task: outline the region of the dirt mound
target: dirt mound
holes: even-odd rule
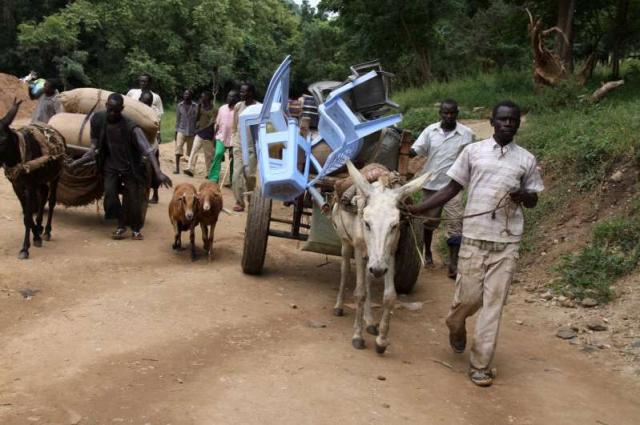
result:
[[[12,104],[14,98],[16,98],[23,101],[18,114],[15,120],[28,120],[31,116],[36,106],[37,101],[30,100],[27,91],[26,84],[21,82],[17,77],[7,74],[0,73],[0,117],[5,115]]]

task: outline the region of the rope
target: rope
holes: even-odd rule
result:
[[[415,218],[420,219],[424,222],[427,221],[457,221],[490,214],[495,221],[497,211],[509,208],[511,204],[509,197],[509,193],[507,191],[501,198],[493,209],[487,210],[482,212],[454,217],[435,218],[416,215],[410,213],[405,209],[402,213],[404,218],[407,219]],[[505,229],[501,232],[503,232],[510,236],[520,237],[523,234],[513,234],[509,229],[509,225],[510,215],[508,211],[505,214]],[[403,201],[403,205],[407,207],[406,201]],[[519,203],[515,207],[520,208]]]

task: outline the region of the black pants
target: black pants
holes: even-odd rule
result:
[[[141,230],[144,221],[143,214],[143,206],[145,194],[145,184],[143,180],[131,173],[121,173],[105,170],[103,178],[104,186],[104,207],[106,219],[117,219],[119,228],[124,228],[128,223],[133,231],[137,232]],[[122,192],[122,201],[121,203],[119,195]]]

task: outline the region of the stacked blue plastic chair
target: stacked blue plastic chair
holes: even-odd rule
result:
[[[293,200],[305,191],[309,178],[310,140],[302,137],[299,133],[298,121],[294,118],[287,116],[289,79],[291,60],[288,56],[275,72],[268,87],[260,113],[255,119],[259,124],[259,131],[256,152],[260,177],[260,184],[263,196],[284,201]]]
[[[249,107],[239,117],[240,136],[243,148],[243,159],[247,165],[249,158],[249,136],[247,130],[248,126],[259,124],[259,131],[256,148],[261,189],[264,196],[285,201],[293,200],[308,190],[319,204],[325,204],[322,196],[314,186],[319,180],[343,167],[348,160],[352,159],[359,153],[364,137],[402,121],[401,113],[372,120],[365,119],[353,112],[345,100],[357,86],[377,77],[376,71],[372,71],[334,89],[319,107],[319,135],[313,142],[300,136],[297,120],[287,116],[288,94],[291,60],[288,56],[274,73],[266,93],[263,105]],[[332,151],[322,165],[311,153],[311,147],[324,141]],[[315,170],[316,177],[309,183],[310,168],[311,164]]]

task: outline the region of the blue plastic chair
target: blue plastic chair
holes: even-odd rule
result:
[[[402,114],[396,114],[372,120],[361,120],[350,108],[345,101],[345,97],[356,87],[365,83],[378,75],[374,70],[332,91],[323,104],[319,106],[320,119],[319,124],[319,135],[312,143],[312,147],[323,141],[327,143],[332,151],[323,165],[319,164],[316,158],[312,156],[311,162],[317,171],[317,177],[309,184],[312,185],[320,179],[344,166],[348,160],[353,159],[359,151],[363,143],[362,139],[370,134],[398,123],[402,118]]]
[[[263,196],[284,201],[290,201],[304,193],[309,179],[310,140],[300,136],[298,122],[295,118],[287,117],[289,79],[291,60],[288,56],[278,68],[274,74],[269,85],[259,114],[255,119],[259,124],[258,142],[256,146],[256,153],[260,178],[260,184]]]

